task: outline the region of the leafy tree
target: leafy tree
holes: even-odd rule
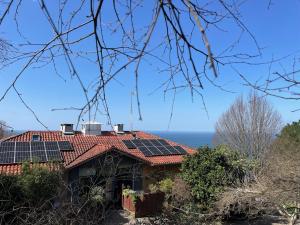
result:
[[[200,148],[198,153],[188,156],[182,165],[182,177],[190,186],[193,197],[204,207],[209,206],[215,201],[220,193],[222,193],[226,186],[233,186],[241,183],[249,168],[252,168],[252,163],[246,159],[241,157],[241,155],[237,152],[232,150],[226,146],[220,146],[214,149],[210,149],[209,147]]]
[[[300,119],[299,121],[291,123],[292,124],[287,124],[281,131],[279,137],[282,138],[290,139],[294,142],[300,143]]]

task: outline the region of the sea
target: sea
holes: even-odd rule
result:
[[[213,146],[212,141],[214,136],[214,132],[198,132],[178,131],[148,131],[148,132],[166,139],[185,145],[193,148],[197,148],[205,146],[211,147]]]

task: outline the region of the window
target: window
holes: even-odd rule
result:
[[[32,141],[41,141],[41,139],[40,135],[32,135]]]

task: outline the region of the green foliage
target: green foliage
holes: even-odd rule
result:
[[[0,197],[6,205],[1,205],[5,208],[9,208],[12,205],[18,205],[16,204],[26,205],[30,204],[31,205],[45,202],[46,200],[50,200],[57,195],[61,180],[59,172],[53,172],[43,168],[34,166],[31,169],[29,163],[23,163],[22,174],[18,175],[0,175]]]
[[[298,122],[294,122],[291,124],[287,124],[282,130],[279,136],[281,138],[285,138],[290,139],[298,143],[300,142],[300,119]]]
[[[50,200],[57,196],[59,185],[61,183],[60,176],[59,172],[49,171],[48,169],[33,165],[31,169],[29,163],[24,163],[22,167],[22,174],[18,178],[18,183],[21,188],[23,196],[26,198],[29,203],[38,204],[36,203],[42,202],[46,200]]]
[[[155,193],[160,191],[161,192],[165,192],[163,193],[169,194],[171,193],[174,182],[171,178],[166,178],[154,184],[150,184],[149,187],[148,187],[151,193]]]
[[[127,197],[131,196],[130,197],[133,202],[134,203],[135,203],[139,200],[138,199],[142,197],[142,194],[135,191],[131,189],[127,188],[125,190],[124,188],[122,192],[123,196]]]
[[[210,206],[217,198],[219,194],[223,192],[224,188],[228,186],[232,186],[236,185],[242,181],[248,170],[252,168],[254,164],[250,163],[247,159],[240,156],[238,152],[232,150],[225,146],[218,146],[217,148],[213,149],[206,147],[199,149],[199,152],[193,155],[188,155],[182,165],[182,171],[181,175],[183,180],[191,187],[192,195],[196,200],[199,203],[203,206]]]
[[[172,179],[168,178],[164,179],[159,182],[159,190],[165,193],[171,193],[172,189],[174,183]]]
[[[95,205],[100,203],[100,204],[104,202],[105,200],[105,192],[103,188],[104,187],[98,186],[94,186],[96,187],[92,187],[89,194],[90,199],[92,203],[93,204]]]
[[[150,193],[157,193],[159,190],[160,192],[159,187],[157,183],[153,184],[150,184],[148,187],[148,188],[150,191]]]
[[[14,207],[15,204],[22,201],[23,197],[22,194],[22,190],[20,186],[18,184],[18,177],[16,176],[2,175],[0,175],[0,200],[1,198],[0,205],[0,209],[4,211],[9,210]]]

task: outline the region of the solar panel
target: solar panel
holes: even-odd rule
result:
[[[45,162],[47,161],[46,154],[45,150],[40,151],[34,150],[32,150],[32,162]]]
[[[16,152],[20,152],[18,151],[25,152],[30,152],[30,143],[28,142],[16,142]]]
[[[36,141],[32,142],[0,142],[0,164],[22,163],[28,161],[36,162],[59,161],[63,161],[59,149],[64,150],[71,150],[72,146],[69,141],[55,142],[53,141],[49,142]]]
[[[45,147],[44,142],[38,141],[33,141],[35,142],[31,142],[31,151],[43,151],[41,150],[45,151]]]
[[[154,146],[159,147],[157,146],[162,146],[162,144],[156,139],[152,139],[150,140],[149,140],[152,144]]]
[[[45,147],[47,151],[55,151],[59,150],[59,147],[57,142],[55,141],[48,141],[46,142],[45,143]]]
[[[60,141],[58,142],[59,150],[62,151],[68,151],[73,150],[73,148],[70,142],[68,141]]]
[[[46,152],[48,160],[49,161],[62,161],[61,155],[59,151],[47,150]]]
[[[163,145],[163,146],[168,145],[170,144],[165,140],[163,139],[157,139],[157,141]]]
[[[153,146],[152,142],[150,140],[146,140],[146,139],[142,141],[142,144],[145,146],[150,146],[148,147]]]
[[[2,142],[0,148],[0,152],[15,151],[15,142]]]
[[[179,155],[186,154],[186,152],[182,147],[178,146],[171,146],[166,140],[162,139],[135,139],[133,140],[123,140],[123,143],[128,147],[126,148],[132,149],[136,148],[140,150],[146,157],[151,156],[170,155]]]
[[[163,154],[164,155],[171,155],[172,154],[166,147],[168,146],[159,146],[157,147]]]
[[[146,157],[149,156],[153,156],[153,153],[150,151],[149,150],[147,147],[139,147],[139,149]]]
[[[15,163],[20,163],[24,162],[31,161],[31,158],[30,151],[16,151],[15,159]]]
[[[123,140],[123,142],[126,146],[128,149],[134,149],[137,147],[130,141],[132,140]]]
[[[146,145],[143,144],[143,140],[135,139],[131,141],[133,142],[132,143],[137,147],[143,147]]]
[[[181,154],[187,154],[187,152],[180,146],[174,146],[175,149]]]
[[[146,148],[148,149],[147,150],[151,152],[153,156],[154,155],[163,155],[161,151],[158,150],[160,149],[156,149],[158,148],[154,146],[150,146]]]
[[[14,152],[12,151],[8,151],[4,152],[0,152],[0,162],[1,164],[10,163],[14,163]]]

